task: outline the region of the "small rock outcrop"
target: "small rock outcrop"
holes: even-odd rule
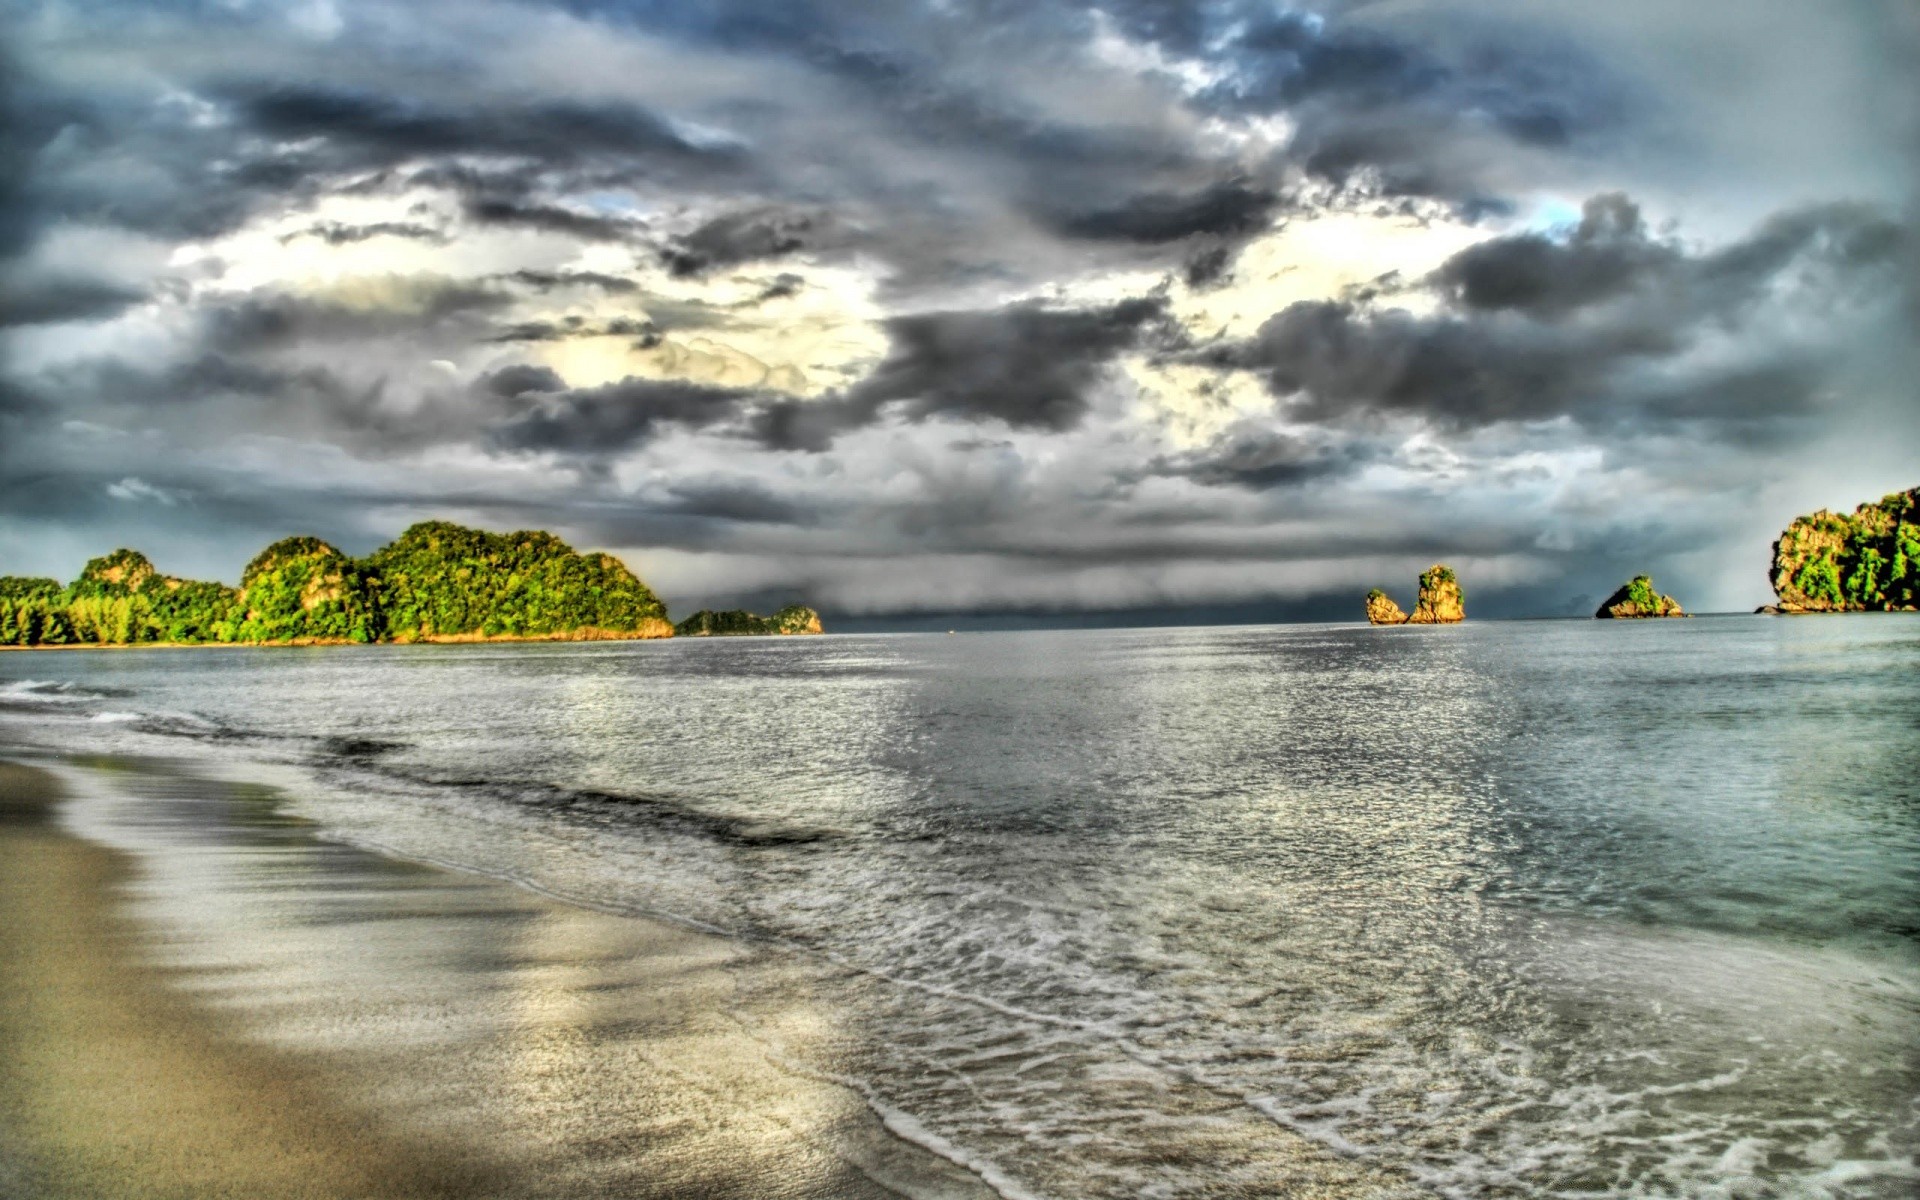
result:
[[[1366,612],[1369,624],[1380,625],[1403,624],[1407,622],[1407,614],[1388,596],[1381,590],[1376,588],[1369,592],[1366,599]]]
[[[818,612],[805,606],[792,605],[778,611],[770,617],[764,617],[742,610],[701,610],[674,626],[675,637],[790,635],[822,634],[823,629]]]
[[[1641,575],[1635,577],[1607,598],[1595,613],[1596,619],[1628,619],[1687,616],[1681,605],[1670,597],[1659,593],[1653,587],[1649,576]]]
[[[1369,622],[1373,624],[1434,624],[1457,623],[1464,619],[1464,595],[1453,569],[1443,564],[1435,564],[1419,576],[1419,592],[1412,614],[1403,613],[1392,599],[1379,589],[1368,592],[1366,605]]]

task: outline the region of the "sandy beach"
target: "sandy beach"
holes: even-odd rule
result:
[[[511,887],[316,841],[261,794],[140,764],[7,764],[0,766],[0,1196],[23,1197],[991,1196],[975,1175],[891,1133],[854,1091],[780,1066],[777,1053],[742,1031],[738,1006],[755,1004],[755,1026],[803,1038],[818,1019],[800,996],[743,980],[768,968],[739,946],[667,925],[566,907]],[[94,831],[116,823],[137,852],[72,834],[76,822]],[[786,1011],[767,1011],[765,996],[785,994]]]

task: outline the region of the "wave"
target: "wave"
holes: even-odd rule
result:
[[[133,695],[129,689],[106,687],[85,687],[70,682],[23,679],[0,684],[0,702],[28,705],[36,704],[52,706],[85,704],[108,698],[121,698]]]

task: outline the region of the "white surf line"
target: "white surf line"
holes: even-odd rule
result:
[[[1023,1022],[1089,1035],[1084,1045],[1107,1048],[1144,1067],[1246,1108],[1270,1123],[1346,1159],[1371,1160],[1375,1153],[1345,1138],[1327,1123],[1303,1121],[1287,1112],[1270,1096],[1207,1076],[1197,1068],[1173,1063],[1118,1033],[1110,1024],[1037,1012],[985,996],[903,976],[854,962],[836,951],[774,936],[734,930],[667,910],[640,905],[614,905],[559,892],[516,872],[493,870],[400,849],[361,836],[315,830],[314,837],[374,852],[394,860],[428,865],[516,886],[554,901],[611,916],[650,919],[733,940],[823,960],[850,973],[999,1014]],[[863,1080],[858,1087],[845,1083],[861,1094],[885,1124],[889,1119],[875,1106],[887,1103]],[[1414,1186],[1426,1188],[1410,1168],[1394,1168]],[[887,1106],[892,1113],[919,1124],[909,1113]],[[844,1083],[841,1079],[820,1073],[819,1078]]]
[[[893,1136],[923,1149],[969,1172],[1004,1200],[1053,1200],[1050,1196],[1028,1190],[991,1159],[962,1148],[935,1131],[911,1113],[888,1102],[870,1080],[818,1069],[789,1056],[779,1044],[761,1035],[734,1009],[726,1013],[741,1028],[742,1034],[761,1046],[768,1059],[779,1067],[801,1077],[832,1084],[859,1095],[872,1113]]]

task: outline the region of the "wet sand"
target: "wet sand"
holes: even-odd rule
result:
[[[319,841],[266,790],[196,779],[159,763],[0,764],[0,1197],[499,1197],[574,1196],[771,1197],[992,1196],[980,1177],[889,1131],[854,1090],[786,1066],[772,1044],[799,1046],[832,1024],[782,968],[745,946],[668,925],[563,906],[513,887]]]

